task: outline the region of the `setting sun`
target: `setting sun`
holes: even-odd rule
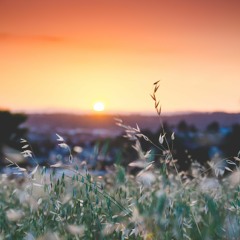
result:
[[[104,110],[105,107],[103,103],[101,102],[96,102],[93,107],[94,111],[100,112]]]

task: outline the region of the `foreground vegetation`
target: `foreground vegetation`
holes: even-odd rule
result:
[[[0,239],[239,239],[240,233],[240,186],[230,183],[228,178],[221,185],[215,178],[197,178],[193,180],[184,182],[179,179],[179,175],[171,173],[167,174],[163,169],[157,170],[152,167],[142,171],[138,176],[129,176],[121,166],[116,166],[116,172],[110,173],[103,177],[92,177],[88,172],[67,166],[68,174],[59,175],[57,171],[48,172],[42,168],[30,173],[29,177],[10,180],[4,175],[1,176],[0,205]]]
[[[0,239],[24,239],[28,240],[37,239],[162,239],[240,239],[240,214],[239,155],[232,160],[226,159],[216,162],[210,162],[208,167],[193,163],[188,172],[179,172],[177,160],[173,156],[173,145],[168,139],[174,140],[174,133],[167,137],[163,127],[157,144],[142,133],[138,126],[134,127],[127,126],[120,119],[116,119],[118,125],[125,129],[127,138],[131,140],[138,155],[138,160],[130,163],[128,170],[117,164],[105,176],[95,176],[89,173],[85,162],[74,161],[71,150],[62,137],[57,135],[58,146],[67,150],[69,157],[69,163],[65,165],[61,162],[57,162],[49,168],[41,167],[37,164],[31,169],[23,168],[9,159],[10,167],[14,169],[17,177],[12,178],[2,173],[0,179]],[[144,152],[141,147],[140,139],[143,139],[156,147],[159,151],[158,153]],[[22,138],[22,154],[26,157],[34,159],[30,144]],[[157,81],[154,85],[154,91],[152,95],[157,113],[160,117],[161,110],[155,94],[159,86]]]

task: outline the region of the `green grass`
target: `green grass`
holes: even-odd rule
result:
[[[0,239],[135,239],[239,239],[240,233],[240,185],[231,186],[229,180],[225,179],[221,184],[204,185],[205,178],[200,177],[190,181],[183,182],[178,174],[170,173],[164,175],[162,169],[156,169],[152,166],[135,177],[126,173],[124,168],[120,166],[115,166],[115,172],[100,178],[91,176],[87,171],[81,170],[76,167],[66,166],[74,173],[70,176],[64,175],[59,176],[53,171],[49,174],[44,169],[38,169],[34,174],[26,177],[22,183],[19,179],[9,180],[5,175],[1,175],[0,206]]]

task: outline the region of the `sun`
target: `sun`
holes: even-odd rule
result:
[[[105,107],[103,103],[101,102],[96,102],[93,106],[94,111],[100,112],[104,111]]]

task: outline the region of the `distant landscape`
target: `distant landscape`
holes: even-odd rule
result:
[[[120,131],[119,127],[115,125],[115,119],[116,117],[121,119],[128,124],[132,126],[136,126],[136,122],[142,129],[148,129],[152,131],[155,131],[159,129],[159,117],[155,115],[150,116],[138,115],[103,115],[105,114],[97,115],[80,115],[74,114],[54,113],[52,114],[29,114],[26,122],[26,126],[30,128],[47,128],[51,129],[64,128],[69,128],[67,129],[75,128],[92,129],[96,128]],[[217,121],[221,127],[229,127],[233,124],[240,123],[240,113],[213,112],[214,113],[196,113],[176,114],[169,116],[162,116],[160,120],[167,122],[171,126],[175,126],[181,121],[185,121],[188,125],[193,125],[200,130],[206,129],[206,126],[212,122]]]
[[[56,133],[64,137],[71,148],[79,146],[84,149],[76,156],[81,160],[85,159],[91,168],[104,170],[108,165],[112,165],[117,161],[119,152],[122,152],[121,162],[126,167],[132,160],[137,158],[135,151],[132,147],[132,142],[124,138],[126,128],[119,127],[116,123],[116,119],[121,119],[125,125],[135,128],[138,126],[143,133],[155,143],[159,143],[159,135],[164,133],[161,124],[165,125],[166,139],[171,142],[170,135],[174,132],[176,136],[174,143],[174,157],[179,160],[178,164],[181,169],[189,169],[192,161],[197,161],[204,165],[210,160],[216,156],[220,158],[233,157],[239,150],[239,142],[238,136],[240,129],[240,114],[234,113],[215,112],[213,113],[193,113],[163,116],[151,115],[124,115],[118,116],[102,114],[82,115],[57,113],[53,114],[30,114],[25,122],[22,126],[28,129],[26,137],[34,148],[37,154],[39,162],[45,165],[52,155],[58,155],[63,152],[56,146]],[[105,149],[105,155],[99,162],[96,157],[94,162],[91,157],[99,143],[98,150]],[[150,146],[148,142],[140,139],[143,150],[146,151],[150,148],[154,151],[158,151],[154,146]]]

